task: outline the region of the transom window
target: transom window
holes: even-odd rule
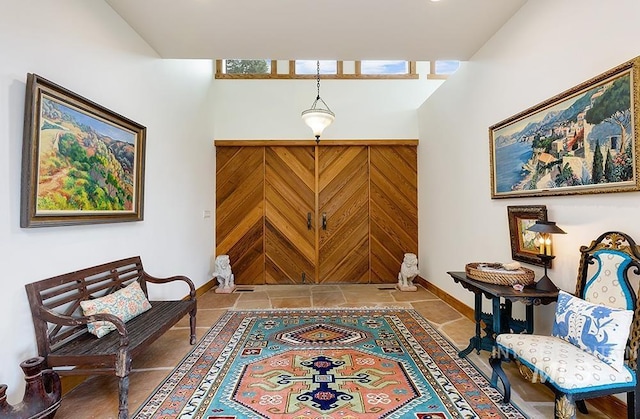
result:
[[[315,78],[317,69],[317,60],[254,60],[228,59],[216,61],[216,78],[259,79],[298,79]],[[397,60],[373,60],[351,61],[320,60],[320,73],[324,79],[417,79],[419,76],[416,69],[417,65],[415,61]],[[459,61],[433,61],[423,62],[423,66],[429,65],[428,79],[444,79],[450,74],[456,71],[459,66]]]
[[[445,79],[451,74],[456,72],[460,65],[460,61],[452,60],[439,60],[435,61],[430,61],[430,72],[428,76],[429,79]]]
[[[294,75],[317,75],[317,60],[294,60]],[[331,74],[338,75],[338,61],[324,60],[319,60],[320,68],[320,74]]]
[[[244,60],[234,59],[232,60],[223,60],[223,71],[227,74],[270,74],[271,72],[272,60]]]
[[[460,65],[460,61],[448,60],[444,60],[440,61],[436,61],[436,74],[447,74],[445,75],[453,74],[458,69]]]
[[[410,62],[401,60],[392,61],[376,60],[364,60],[360,62],[360,74],[381,75],[391,75],[410,74]]]

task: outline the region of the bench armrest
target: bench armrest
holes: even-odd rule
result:
[[[164,278],[160,278],[154,277],[145,272],[144,273],[144,278],[146,282],[158,284],[165,283],[176,281],[182,281],[186,282],[190,289],[189,296],[189,300],[194,300],[196,297],[196,292],[195,287],[192,281],[188,277],[180,275]]]
[[[112,314],[100,313],[90,316],[73,316],[63,315],[42,306],[39,309],[39,315],[41,319],[47,322],[61,326],[77,326],[97,321],[107,321],[113,323],[117,331],[120,335],[120,347],[126,347],[129,343],[129,336],[124,322],[118,317]]]

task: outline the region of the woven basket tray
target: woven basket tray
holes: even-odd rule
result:
[[[478,265],[492,265],[488,263],[470,263],[465,266],[466,275],[470,278],[483,282],[508,286],[512,286],[516,284],[529,285],[533,284],[535,280],[535,274],[533,270],[523,267],[518,268],[524,273],[504,273],[493,271],[485,271],[478,268]]]

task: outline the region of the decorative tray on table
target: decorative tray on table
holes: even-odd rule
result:
[[[483,282],[508,286],[512,286],[516,284],[520,284],[525,286],[533,284],[535,280],[535,274],[533,270],[523,267],[518,264],[486,263],[468,263],[465,267],[466,275],[470,278]]]

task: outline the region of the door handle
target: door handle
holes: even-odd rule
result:
[[[307,226],[308,230],[311,230],[312,228],[312,216],[311,212],[308,212],[307,217]]]
[[[326,213],[323,213],[322,216],[322,229],[325,230],[327,229],[327,220]]]

